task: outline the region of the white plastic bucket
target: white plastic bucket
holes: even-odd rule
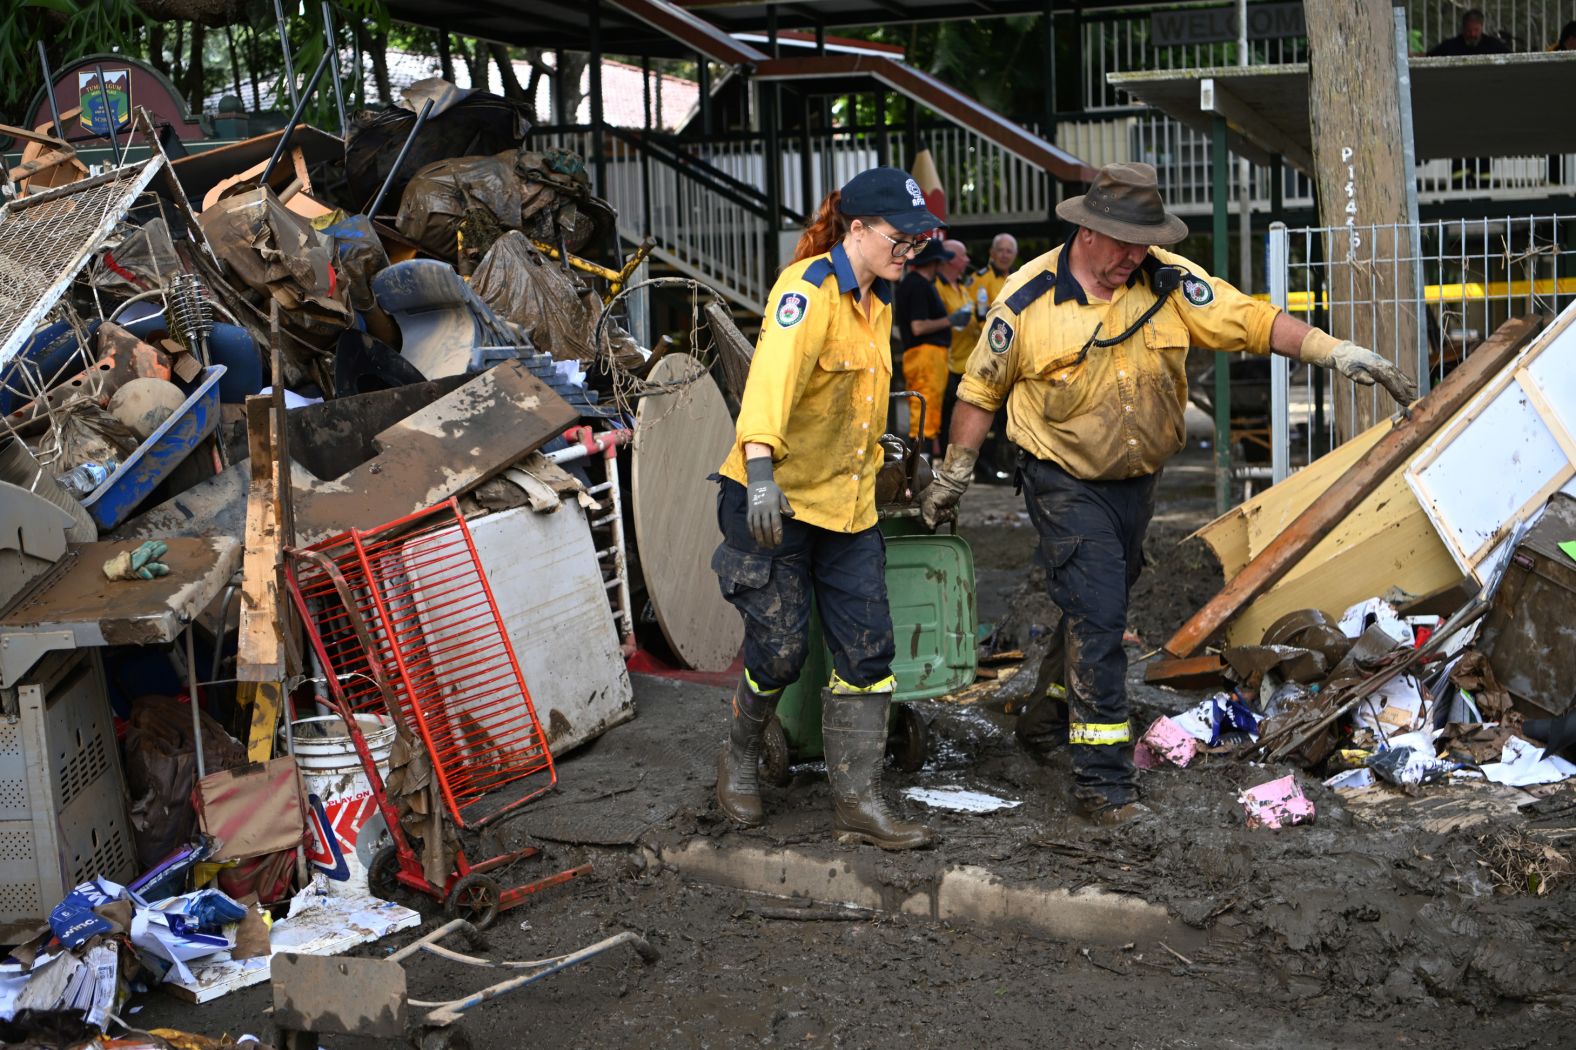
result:
[[[372,794],[370,783],[342,718],[330,715],[292,721],[293,748],[309,799],[308,830],[305,845],[308,863],[326,875],[331,892],[344,895],[367,895],[367,866],[387,836],[386,827]],[[381,777],[388,774],[389,758],[396,732],[390,718],[364,712],[355,716]]]

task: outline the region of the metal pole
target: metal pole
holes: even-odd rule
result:
[[[46,94],[57,139],[64,141],[65,135],[60,116],[54,89],[53,76],[48,63],[47,54],[44,42],[39,40],[37,47],[46,89]]]
[[[1252,230],[1251,199],[1252,163],[1244,156],[1238,159],[1237,164],[1239,203],[1239,288],[1245,292],[1252,293]],[[1236,7],[1238,31],[1237,40],[1237,65],[1244,68],[1249,65],[1249,47],[1247,33],[1246,0],[1236,0]]]
[[[203,754],[198,685],[198,678],[194,642],[195,621],[188,624],[185,633],[185,645],[190,706],[192,713],[196,773],[199,780],[206,776],[205,764]]]
[[[1227,121],[1217,113],[1213,118],[1211,140],[1211,155],[1214,263],[1214,273],[1224,274],[1229,262],[1228,225],[1228,180]],[[1214,388],[1215,427],[1215,488],[1217,513],[1225,513],[1231,505],[1230,486],[1230,357],[1217,351],[1215,361]]]
[[[266,185],[268,178],[279,159],[287,147],[295,127],[300,120],[304,109],[312,97],[329,61],[329,54],[325,53],[297,102],[290,118],[284,129],[272,155],[259,180],[258,185]]]
[[[1416,174],[1416,156],[1411,95],[1409,60],[1409,39],[1404,6],[1393,9],[1395,29],[1396,63],[1398,79],[1398,96],[1405,177],[1405,198],[1409,236],[1417,345],[1417,388],[1420,396],[1427,394],[1431,387],[1430,347],[1428,340],[1419,210]]]
[[[604,121],[602,71],[603,61],[601,19],[601,0],[593,0],[590,6],[589,29],[590,59],[589,82],[591,135],[593,156],[594,186],[596,195],[605,199],[607,195],[607,162],[604,148],[603,125]]]
[[[384,182],[373,199],[366,213],[369,219],[375,218],[378,209],[387,195],[413,144],[415,138],[424,124],[434,104],[434,99],[428,98],[424,103],[409,134],[399,151]]]
[[[1043,138],[1052,143],[1056,142],[1056,45],[1055,8],[1054,0],[1046,0],[1044,16],[1044,39],[1046,50],[1046,59],[1043,102],[1044,110],[1040,131]]]
[[[120,150],[116,128],[116,121],[108,93],[102,64],[95,64],[95,70],[98,78],[101,97],[104,105],[108,134],[112,148],[112,153],[117,169],[122,165],[122,155]],[[129,72],[128,74],[128,90],[129,88]]]
[[[328,0],[322,1],[326,51],[329,58],[333,77],[332,84],[341,138],[348,137],[348,122],[343,98],[336,32],[331,6]]]
[[[281,0],[274,0],[274,6],[283,55],[284,75],[286,86],[290,97],[293,111],[300,106],[295,86],[295,76],[293,68],[293,58],[289,42],[288,27],[283,10]]]
[[[1278,484],[1289,476],[1290,441],[1289,430],[1289,390],[1290,360],[1282,355],[1271,354],[1271,428],[1272,482]],[[1284,311],[1288,307],[1289,259],[1289,238],[1286,224],[1277,221],[1270,224],[1267,245],[1266,271],[1270,302]]]

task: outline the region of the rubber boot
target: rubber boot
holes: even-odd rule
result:
[[[756,693],[741,675],[731,706],[732,710],[728,736],[719,755],[716,793],[719,806],[731,820],[748,827],[758,826],[764,821],[759,786],[759,765],[765,726],[776,706],[777,696],[766,697]]]
[[[893,814],[882,791],[882,773],[885,760],[890,692],[850,695],[839,694],[824,689],[822,721],[825,758],[834,802],[834,826],[841,841],[865,842],[891,851],[929,846],[935,841],[932,831],[920,824],[901,820]]]

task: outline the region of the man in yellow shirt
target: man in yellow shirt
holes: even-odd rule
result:
[[[1008,435],[1023,451],[1019,469],[1030,518],[1037,528],[1049,595],[1061,610],[1076,801],[1088,817],[1100,823],[1119,823],[1142,813],[1133,766],[1123,643],[1129,591],[1144,565],[1142,547],[1163,462],[1185,445],[1186,357],[1190,344],[1221,351],[1269,352],[1336,369],[1355,382],[1382,385],[1403,405],[1415,397],[1415,387],[1393,364],[1371,351],[1333,337],[1245,294],[1187,260],[1153,245],[1176,243],[1188,234],[1184,221],[1165,212],[1153,166],[1121,163],[1101,169],[1088,194],[1061,202],[1056,213],[1077,228],[1064,245],[1031,261],[1009,279],[991,308],[958,394],[947,453],[921,503],[927,524],[949,516],[972,476],[978,447],[999,407],[1008,407]]]
[[[1008,280],[1019,253],[1019,244],[1011,233],[1001,232],[991,240],[986,264],[974,274],[976,312],[982,320]],[[976,465],[976,476],[985,481],[1003,482],[1010,478],[1016,451],[1006,436],[1007,414],[1004,409],[997,412],[991,427],[982,443],[982,449]]]
[[[940,405],[930,404],[927,409],[931,414],[940,413],[938,433],[945,434],[949,424],[952,405],[969,356],[977,340],[985,309],[976,307],[975,274],[970,270],[967,249],[962,241],[949,239],[943,242],[943,248],[952,253],[952,258],[941,265],[935,280],[935,286],[949,317],[967,316],[967,321],[962,326],[953,328],[947,359],[947,379]]]

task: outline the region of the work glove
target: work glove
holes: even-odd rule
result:
[[[972,307],[966,305],[961,307],[949,315],[949,319],[951,326],[955,329],[961,329],[968,325],[974,317],[974,311]]]
[[[168,544],[162,541],[149,540],[144,542],[134,549],[120,552],[104,563],[103,572],[109,580],[149,580],[169,574],[169,567],[160,560],[168,550]]]
[[[747,485],[747,523],[750,534],[757,544],[763,547],[774,547],[781,543],[783,531],[782,517],[794,517],[794,512],[785,495],[775,481],[772,460],[769,455],[746,459]]]
[[[957,503],[972,480],[979,451],[953,442],[949,445],[942,463],[934,469],[934,479],[920,496],[921,518],[926,527],[934,531],[943,521],[955,520]]]
[[[1417,398],[1416,384],[1392,363],[1373,351],[1357,345],[1349,340],[1338,340],[1315,328],[1305,337],[1301,350],[1302,359],[1312,364],[1334,368],[1354,382],[1367,386],[1377,383],[1386,389],[1397,403],[1404,408]]]

